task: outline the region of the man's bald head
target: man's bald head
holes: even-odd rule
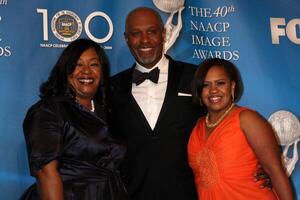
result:
[[[138,19],[142,17],[148,17],[150,16],[156,18],[157,21],[160,25],[163,30],[164,26],[164,25],[161,17],[159,13],[155,10],[151,8],[145,7],[139,7],[129,12],[126,18],[125,29],[125,34],[128,29],[128,25],[129,25],[132,19]]]

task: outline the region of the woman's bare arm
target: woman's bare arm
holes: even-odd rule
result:
[[[57,168],[59,163],[55,160],[53,160],[42,168],[42,169],[37,172],[37,186],[38,192],[42,200],[62,200],[64,199],[63,190],[63,186],[60,174],[59,175]]]
[[[240,118],[240,123],[241,127],[244,132],[248,142],[254,151],[257,157],[263,168],[270,177],[276,193],[281,200],[290,200],[294,199],[292,187],[290,182],[283,167],[281,159],[280,150],[279,146],[277,142],[272,128],[270,124],[262,117],[258,113],[249,110],[241,111]]]

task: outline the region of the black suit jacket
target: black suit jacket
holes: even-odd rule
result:
[[[196,67],[191,64],[175,61],[169,57],[169,70],[167,88],[165,98],[154,130],[152,130],[136,101],[131,93],[132,83],[132,72],[134,66],[112,77],[113,97],[112,101],[113,105],[113,134],[124,137],[128,145],[128,149],[123,170],[131,199],[138,200],[196,200],[197,198],[192,172],[188,165],[187,154],[187,143],[192,129],[201,112],[193,105],[191,96],[178,96],[178,92],[191,94],[191,83]]]

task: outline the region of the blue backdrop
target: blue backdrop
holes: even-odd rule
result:
[[[0,0],[0,109],[0,198],[8,200],[17,199],[20,195],[34,180],[29,174],[25,143],[22,128],[22,122],[28,107],[38,100],[38,87],[48,76],[50,70],[56,61],[63,48],[73,39],[79,37],[88,37],[98,42],[104,48],[110,59],[112,68],[110,72],[114,74],[132,65],[133,59],[123,39],[124,21],[127,13],[132,9],[139,6],[147,6],[157,9],[165,22],[169,15],[157,8],[151,0],[116,0],[112,1],[100,0],[49,0],[27,1]],[[224,1],[186,0],[184,4],[185,8],[182,13],[183,26],[179,36],[168,53],[176,59],[197,64],[207,57],[221,57],[232,61],[238,66],[243,77],[245,88],[245,93],[239,104],[255,109],[267,118],[273,113],[278,110],[284,109],[292,112],[299,118],[300,114],[299,102],[300,98],[300,84],[298,83],[300,70],[299,62],[300,48],[300,4],[298,0]],[[300,200],[300,167],[298,163],[291,177]],[[69,23],[67,31],[61,26],[63,22]]]

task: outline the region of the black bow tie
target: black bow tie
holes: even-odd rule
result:
[[[151,80],[153,83],[157,83],[158,82],[159,74],[160,71],[158,67],[156,67],[156,68],[147,73],[146,71],[145,73],[138,71],[140,70],[134,69],[132,78],[132,82],[136,84],[137,85],[141,84],[143,82],[147,79]]]

